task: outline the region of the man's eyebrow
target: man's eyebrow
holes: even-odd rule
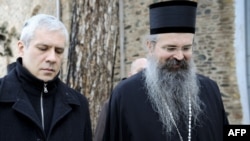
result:
[[[165,44],[167,45],[163,45],[163,47],[179,47],[177,45],[169,44]]]
[[[44,46],[49,47],[49,45],[43,43],[39,43],[34,46]]]
[[[173,45],[169,44],[170,45],[166,45],[166,47],[179,47],[177,45]]]
[[[177,45],[171,44],[167,44],[162,46],[163,47],[168,47],[173,48],[180,47]],[[182,48],[185,47],[192,47],[192,44],[188,44],[188,45],[181,46]]]
[[[182,47],[192,47],[194,45],[190,44],[189,45],[185,45]]]
[[[62,46],[58,46],[50,45],[43,43],[39,43],[35,45],[38,46],[42,46],[51,47],[60,48],[64,49],[66,47]]]

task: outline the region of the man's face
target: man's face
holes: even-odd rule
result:
[[[148,58],[148,65],[145,72],[145,76],[146,86],[148,93],[149,99],[152,105],[156,110],[160,117],[160,119],[167,134],[176,132],[175,125],[172,121],[173,118],[178,123],[184,119],[188,119],[189,115],[189,104],[187,101],[187,99],[191,98],[192,104],[192,119],[193,117],[196,125],[199,121],[198,117],[202,113],[201,102],[198,95],[199,91],[199,87],[196,75],[196,70],[194,62],[192,58],[192,48],[193,34],[173,33],[169,34],[162,34],[158,36],[155,46],[148,44],[150,51]],[[173,111],[170,115],[169,111]]]
[[[152,43],[149,43],[150,55],[154,56],[156,59],[158,63],[160,69],[164,70],[164,69],[171,72],[172,71],[174,72],[180,70],[186,70],[188,67],[188,62],[191,60],[192,56],[192,46],[194,34],[190,33],[168,33],[164,34],[159,34],[157,40],[156,44],[154,46],[156,47],[153,47]]]
[[[36,30],[35,35],[31,41],[28,47],[24,45],[25,44],[21,41],[18,42],[19,53],[22,58],[22,62],[24,67],[32,74],[39,79],[44,81],[45,82],[51,80],[59,73],[62,62],[66,39],[64,35],[60,32],[56,31],[49,31],[43,28],[39,28],[41,29]]]

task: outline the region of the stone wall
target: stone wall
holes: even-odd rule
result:
[[[204,74],[215,80],[218,84],[221,90],[226,110],[229,114],[229,119],[231,123],[241,123],[242,115],[238,86],[237,87],[236,67],[235,63],[234,36],[235,33],[234,28],[234,21],[235,17],[234,12],[234,0],[218,0],[214,1],[201,2],[199,6],[197,25],[197,36],[195,48],[197,48],[195,52],[197,58],[196,61],[197,67],[200,73]]]

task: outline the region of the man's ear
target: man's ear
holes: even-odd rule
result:
[[[148,41],[147,41],[146,45],[149,52],[152,52],[153,50],[153,46],[152,42]]]
[[[19,40],[17,44],[18,46],[18,54],[20,57],[23,56],[25,47],[23,42]]]

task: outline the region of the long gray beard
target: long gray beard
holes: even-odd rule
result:
[[[192,60],[183,67],[186,69],[180,69],[176,71],[172,71],[171,69],[167,70],[166,66],[160,66],[154,57],[148,57],[148,66],[145,72],[145,76],[146,86],[148,93],[149,99],[154,109],[159,115],[160,120],[163,124],[163,129],[168,133],[172,133],[176,132],[174,124],[168,111],[167,106],[171,112],[177,126],[183,123],[188,129],[189,104],[188,100],[190,94],[192,106],[192,118],[194,122],[191,126],[194,126],[199,123],[198,116],[202,113],[201,106],[202,102],[200,100],[198,96],[199,91],[199,87],[195,71],[195,66],[193,60]]]

